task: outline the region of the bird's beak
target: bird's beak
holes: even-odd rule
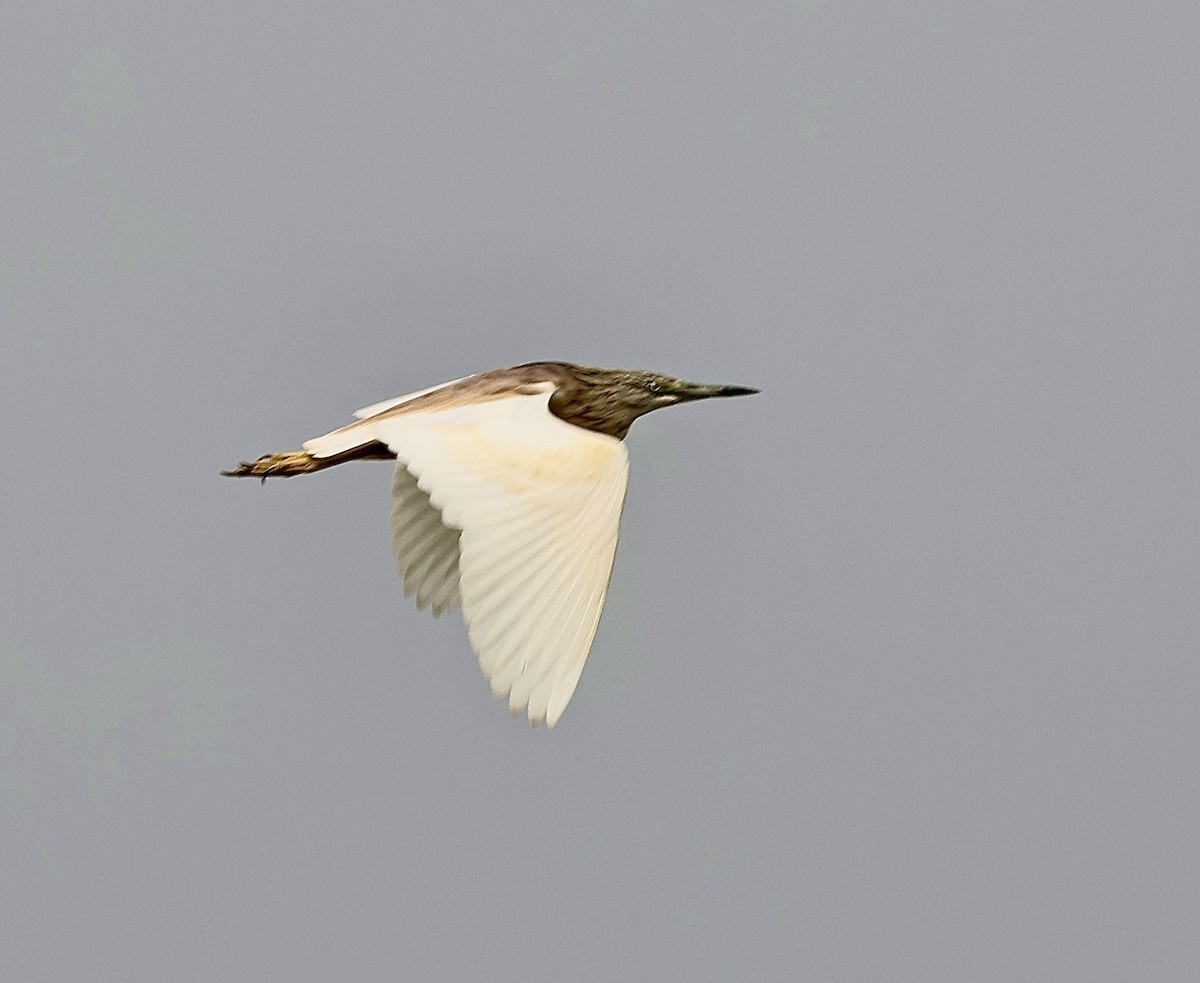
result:
[[[718,397],[729,397],[754,394],[759,393],[758,389],[742,386],[720,385],[707,385],[682,382],[670,389],[669,394],[674,397],[676,401],[690,401]]]

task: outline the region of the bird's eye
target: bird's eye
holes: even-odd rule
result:
[[[654,393],[658,393],[661,391],[661,387],[659,383],[655,381],[649,381],[647,384],[647,388],[650,392]]]

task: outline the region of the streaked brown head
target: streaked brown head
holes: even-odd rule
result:
[[[614,370],[579,366],[566,363],[529,363],[528,369],[545,369],[559,386],[549,402],[550,411],[570,424],[623,439],[636,418],[658,408],[701,399],[755,394],[760,390],[742,386],[697,384],[652,372],[637,370]]]

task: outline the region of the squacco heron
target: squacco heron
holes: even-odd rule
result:
[[[597,629],[613,566],[628,475],[628,458],[623,440],[635,419],[655,409],[687,401],[752,394],[759,390],[740,386],[700,385],[650,372],[591,368],[560,362],[536,362],[474,375],[360,409],[353,423],[303,443],[302,450],[264,456],[222,474],[239,477],[287,477],[321,470],[356,459],[396,459],[390,507],[391,538],[405,593],[438,616],[461,605],[470,640],[496,698],[507,696],[511,713],[554,727],[573,695]]]

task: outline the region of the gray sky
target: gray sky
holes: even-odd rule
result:
[[[12,980],[799,979],[860,981],[1195,980],[1200,973],[1200,517],[1197,503],[1200,223],[1196,4],[775,3],[222,5],[20,4],[0,40],[5,119],[0,171],[0,382],[6,516],[0,527],[0,956]],[[537,358],[555,358],[762,387],[763,395],[655,413],[633,427],[631,484],[611,597],[577,695],[555,732],[532,731],[491,700],[457,617],[435,621],[402,598],[385,532],[389,467],[371,463],[262,488],[217,478],[217,470],[341,425],[358,406],[469,373]]]

